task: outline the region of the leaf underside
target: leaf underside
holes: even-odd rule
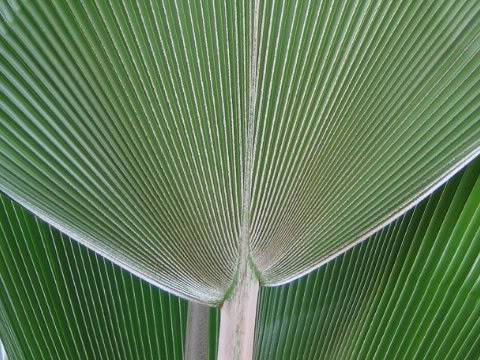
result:
[[[256,359],[459,359],[477,359],[480,351],[480,162],[476,160],[463,174],[456,177],[415,208],[361,244],[301,280],[277,288],[261,288],[256,331]]]
[[[261,288],[255,340],[255,358],[262,359],[474,359],[480,350],[480,229],[480,158],[416,207],[365,241],[311,274],[288,285],[272,288]],[[0,203],[0,336],[11,359],[181,359],[184,345],[187,305],[185,301],[165,293],[101,257],[60,233],[2,195]],[[215,359],[218,345],[219,309],[211,308],[208,321],[208,359]]]
[[[183,297],[210,304],[219,304],[233,285],[239,260],[239,230],[247,226],[250,263],[264,285],[282,284],[312,270],[397,217],[446,180],[480,151],[480,15],[480,2],[475,0],[387,1],[154,1],[150,2],[53,0],[49,1],[7,1],[0,8],[0,190],[62,232],[151,283]]]
[[[0,336],[10,359],[182,359],[186,322],[187,302],[164,292],[113,264],[48,226],[2,195],[0,201]]]

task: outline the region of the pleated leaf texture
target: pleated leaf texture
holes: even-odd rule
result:
[[[255,343],[255,359],[477,359],[480,348],[480,267],[480,158],[411,211],[370,238],[306,277],[285,286],[261,289]],[[4,196],[0,195],[0,335],[12,359],[182,359],[186,330],[187,303],[152,286],[87,249],[41,221]],[[219,323],[219,308],[211,308],[208,321],[208,359],[216,359]]]
[[[0,195],[0,337],[10,359],[183,359],[185,342],[187,318],[187,302],[173,295],[166,293],[117,266],[49,226],[4,196]],[[208,331],[208,349],[209,359],[215,359],[219,324],[219,310],[213,307],[209,312]],[[0,360],[2,356],[2,343],[0,343]]]
[[[480,346],[480,161],[476,160],[462,175],[457,176],[419,205],[363,243],[332,261],[320,269],[293,283],[273,288],[262,288],[259,295],[255,359],[437,359],[475,360],[479,358]]]
[[[480,152],[480,2],[475,0],[375,1],[88,1],[62,0],[40,1],[3,0],[0,7],[0,104],[0,190],[57,229],[101,255],[151,283],[183,297],[212,305],[222,302],[234,287],[238,264],[247,258],[263,285],[280,285],[311,271],[368,236],[418,203]]]
[[[187,309],[187,302],[164,292],[134,276],[48,226],[2,195],[0,201],[0,335],[10,359],[183,359],[183,354]]]

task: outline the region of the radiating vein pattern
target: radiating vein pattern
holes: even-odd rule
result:
[[[252,257],[265,284],[280,284],[306,273],[399,214],[448,177],[458,166],[473,158],[480,148],[480,2],[475,0],[375,1],[270,1],[260,3],[255,158],[252,203]]]
[[[478,359],[480,349],[480,160],[476,160],[463,174],[457,176],[419,205],[370,238],[306,277],[291,284],[273,288],[262,288],[258,307],[259,315],[256,331],[256,359],[439,359]]]
[[[185,297],[208,303],[219,303],[232,280],[238,261],[237,248],[240,207],[245,110],[248,106],[249,3],[245,2],[195,1],[6,1],[2,1],[0,27],[0,189],[43,219],[94,250],[153,283]]]
[[[264,285],[282,284],[314,269],[406,211],[480,152],[480,2],[476,0],[398,0],[224,1],[164,0],[152,1],[0,0],[0,190],[59,230],[149,282],[180,296],[209,304],[219,304],[232,289],[237,269],[249,259]]]
[[[55,230],[20,207],[1,194],[0,202],[0,335],[9,359],[33,360],[96,359],[183,359],[183,351],[187,309],[187,302],[164,292],[115,265]]]

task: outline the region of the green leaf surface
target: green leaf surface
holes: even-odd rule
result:
[[[183,355],[187,308],[187,302],[164,292],[113,264],[34,217],[1,194],[0,199],[0,336],[10,360],[99,359],[183,359]]]
[[[429,359],[459,359],[478,359],[480,349],[480,161],[475,161],[464,173],[457,176],[419,205],[366,241],[304,278],[290,284],[274,288],[261,288],[256,331],[256,359]]]
[[[208,303],[218,303],[232,282],[237,263],[237,240],[240,206],[242,145],[247,101],[246,80],[248,65],[248,3],[199,2],[61,1],[2,2],[0,53],[0,189],[55,227],[127,269],[170,291]]]
[[[216,1],[152,1],[0,0],[0,190],[60,231],[152,284],[189,299],[216,305],[233,291],[238,267],[248,259],[263,285],[279,285],[311,271],[367,237],[419,202],[480,152],[480,3],[476,0]]]
[[[282,284],[307,273],[373,233],[417,203],[479,151],[480,142],[480,2],[451,0],[403,1],[270,1],[260,1],[259,28],[259,72],[256,102],[256,159],[253,175],[251,255],[264,284]]]

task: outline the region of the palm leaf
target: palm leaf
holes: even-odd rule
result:
[[[60,0],[38,1],[2,0],[0,8],[0,191],[64,234],[130,273],[161,289],[190,300],[209,305],[223,304],[218,351],[228,357],[250,357],[258,285],[281,285],[311,272],[369,237],[417,205],[480,153],[480,3],[474,0],[374,1],[363,0],[273,1],[88,1]],[[241,334],[232,345],[231,335]]]
[[[245,4],[233,8],[211,3],[206,8],[188,7],[180,3],[142,3],[54,1],[5,4],[3,11],[1,46],[2,105],[0,142],[1,190],[54,226],[106,257],[155,284],[186,297],[209,303],[218,303],[231,284],[237,261],[237,249],[243,122],[239,121],[246,107],[242,83],[248,63],[240,63],[234,68],[226,53],[239,59],[246,55],[246,48],[233,41],[233,36],[245,36],[247,23],[234,23],[233,13],[244,18]],[[237,84],[228,81],[230,76],[239,79]],[[192,31],[206,33],[201,38]]]
[[[0,201],[0,286],[2,293],[0,300],[0,335],[10,359],[107,359],[111,358],[134,359],[182,359],[187,311],[187,302],[168,294],[137,278],[43,223],[3,196]]]
[[[473,359],[480,348],[478,333],[480,318],[477,283],[480,275],[476,266],[480,256],[478,222],[480,198],[480,162],[478,160],[414,209],[358,246],[304,278],[289,285],[261,289],[258,311],[255,358],[279,359],[356,358],[410,358],[429,353],[427,358],[452,359]],[[181,358],[185,335],[186,303],[162,292],[82,247],[34,217],[2,195],[1,217],[0,278],[4,295],[0,299],[0,336],[5,342],[11,359],[74,358]],[[217,309],[208,314],[208,359],[215,359],[219,327]]]
[[[258,322],[256,332],[256,359],[263,359],[463,359],[476,359],[480,350],[480,294],[478,286],[480,279],[480,162],[476,161],[461,176],[457,176],[425,201],[371,238],[303,279],[280,287],[262,289],[260,293]]]
[[[464,162],[478,152],[480,135],[478,110],[480,50],[480,4],[476,1],[321,1],[293,2],[261,1],[259,19],[259,76],[256,123],[257,129],[254,175],[251,255],[264,284],[273,285],[284,283],[305,274],[365,238],[413,206],[444,181]]]
[[[158,2],[122,3],[61,1],[4,3],[2,26],[2,115],[0,188],[43,219],[99,253],[157,285],[188,298],[208,303],[221,302],[233,285],[244,242],[249,244],[251,261],[264,284],[282,283],[309,271],[370,233],[418,202],[478,152],[480,142],[478,109],[479,51],[478,1],[409,2],[316,2],[208,3]],[[246,239],[241,229],[249,229]]]

